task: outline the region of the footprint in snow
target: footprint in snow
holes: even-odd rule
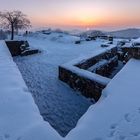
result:
[[[104,140],[102,138],[98,137],[96,138],[92,139],[94,140]]]
[[[119,140],[125,140],[127,138],[125,136],[121,135],[119,136]]]
[[[28,88],[23,88],[24,92],[29,92]]]
[[[110,131],[110,132],[108,136],[109,137],[114,137],[116,131],[114,130]]]
[[[138,109],[138,113],[140,114],[140,106]]]
[[[0,135],[0,140],[4,140],[2,135],[1,137]]]
[[[18,137],[17,140],[21,140],[21,137]]]
[[[110,128],[111,132],[110,130],[108,137],[113,137],[116,131],[117,125],[116,123],[115,123],[111,125]]]
[[[9,139],[10,137],[10,135],[8,134],[6,134],[4,135],[5,139]]]
[[[132,132],[131,135],[136,137],[140,135],[140,131],[138,132]]]
[[[124,115],[124,118],[127,122],[131,122],[131,118],[129,113],[128,113]]]
[[[110,129],[116,129],[117,125],[118,124],[112,124],[110,127]]]

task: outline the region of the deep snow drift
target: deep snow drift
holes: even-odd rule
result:
[[[32,47],[39,49],[43,52],[42,53],[30,56],[24,57],[15,57],[14,59],[18,66],[28,87],[32,94],[43,118],[49,122],[60,134],[64,136],[73,128],[74,128],[77,122],[81,116],[85,113],[88,108],[92,103],[87,99],[67,86],[67,85],[58,80],[58,66],[79,57],[105,50],[107,48],[101,48],[100,45],[102,42],[101,40],[88,42],[83,42],[79,45],[74,44],[75,38],[67,35],[62,35],[54,33],[48,36],[41,34],[35,34],[30,37],[26,38],[31,46]]]
[[[42,117],[40,116],[39,111],[36,105],[35,104],[33,99],[19,71],[17,66],[13,61],[12,57],[4,41],[0,41],[0,140],[41,140],[45,139],[52,140],[60,140],[61,138],[58,134],[47,122],[43,121]]]
[[[140,73],[140,60],[131,59],[122,69],[111,81],[104,90],[102,94],[102,98],[96,104],[91,106],[85,114],[78,122],[77,126],[66,136],[66,140],[140,140],[140,103],[139,99],[140,95],[140,88],[139,84],[140,78],[139,71]]]

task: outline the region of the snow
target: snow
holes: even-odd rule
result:
[[[118,62],[118,66],[114,67],[109,76],[106,77],[112,78],[118,73],[123,66],[123,64],[120,60],[119,62],[118,59],[117,55],[116,57],[115,55],[114,57],[108,60],[104,59],[101,59],[99,62],[92,66],[87,69],[88,71],[96,73],[96,71],[97,69],[102,67],[108,64],[113,61],[118,61]]]
[[[49,110],[48,113],[52,113],[49,117],[53,116],[52,122],[58,119],[59,124],[56,126],[60,126],[66,128],[62,122],[68,122],[67,126],[72,123],[73,119],[80,118],[75,116],[80,116],[76,111],[82,110],[81,116],[90,104],[89,101],[62,83],[57,78],[57,67],[67,62],[80,56],[93,54],[106,49],[99,47],[102,42],[84,42],[78,45],[72,44],[71,43],[66,45],[65,43],[52,41],[45,37],[44,38],[36,36],[37,37],[26,37],[32,47],[42,50],[41,54],[34,55],[26,57],[16,57],[15,59],[23,75],[23,78],[12,58],[4,42],[0,40],[0,113],[0,139],[3,140],[9,139],[10,140],[59,140],[63,139],[68,140],[140,140],[140,100],[139,88],[140,74],[139,76],[140,68],[140,60],[131,59],[113,79],[112,79],[104,90],[101,98],[97,103],[91,106],[78,122],[76,127],[72,130],[69,133],[64,139],[52,128],[48,122],[43,120],[39,112],[45,111]],[[27,85],[30,84],[29,90],[34,90],[31,95],[24,81],[25,80]],[[32,96],[35,96],[35,103]],[[73,117],[67,119],[67,116]],[[38,103],[39,110],[36,105]],[[46,110],[43,107],[44,104],[46,108]],[[37,92],[41,92],[41,95]]]
[[[9,139],[10,140],[17,140],[21,139],[23,140],[27,139],[30,140],[35,139],[33,140],[43,139],[60,140],[61,138],[57,133],[48,123],[43,121],[42,117],[41,117],[38,109],[34,102],[34,101],[25,84],[16,64],[14,63],[7,47],[4,41],[0,41],[0,93],[0,100],[1,98],[0,105],[0,139],[3,140]]]
[[[140,119],[140,107],[139,96],[140,98],[139,89],[139,85],[140,77],[139,73],[140,69],[140,60],[131,59],[123,68],[111,81],[105,89],[104,88],[103,94],[99,102],[95,103],[97,104],[91,106],[88,110],[78,122],[77,126],[66,136],[66,140],[139,140],[140,138],[140,125],[139,127]]]
[[[111,77],[111,79],[123,68],[124,64],[122,61],[118,61],[118,66],[114,67],[114,68],[112,72],[109,76],[110,79]]]
[[[140,43],[140,38],[136,38],[138,39],[133,40],[134,43]]]
[[[99,83],[101,83],[101,84],[106,86],[109,83],[110,79],[106,77],[104,77],[100,75],[96,74],[86,70],[78,68],[76,65],[80,64],[88,60],[89,59],[94,57],[102,53],[104,53],[111,50],[111,49],[116,47],[116,45],[111,45],[107,48],[103,49],[100,50],[98,47],[97,51],[94,52],[94,53],[86,55],[87,56],[82,56],[69,62],[62,65],[60,66],[62,67],[68,70],[69,70],[74,73],[81,77],[83,77],[87,79],[89,79],[93,81],[95,81]]]
[[[70,44],[71,43],[75,43],[75,41],[79,41],[80,39],[80,37],[75,36],[63,33],[62,33],[53,32],[49,35],[38,33],[34,33],[30,36],[34,36],[34,37],[47,39],[51,41],[53,41],[59,43],[66,43]]]
[[[67,43],[75,43],[76,41],[80,41],[80,37],[73,36],[65,35],[61,35],[59,36],[58,36],[57,40],[58,42]]]
[[[106,77],[104,77],[102,76],[91,72],[83,69],[81,69],[75,66],[65,64],[65,65],[60,66],[68,70],[69,70],[77,75],[86,79],[88,79],[92,81],[94,81],[106,86],[110,81],[110,79]]]
[[[102,44],[101,43],[101,47],[109,47],[110,45],[111,42],[112,44],[111,40],[110,42],[106,42]]]
[[[108,62],[106,59],[103,59],[99,61],[99,62],[92,66],[87,69],[88,71],[95,72],[97,68],[98,68],[109,63]]]
[[[140,38],[136,38],[138,39],[133,39],[131,42],[127,43],[126,44],[122,46],[122,47],[126,48],[124,47],[140,47]]]
[[[80,52],[80,51],[84,54],[80,56],[79,57],[68,62],[64,64],[61,65],[63,66],[67,65],[65,66],[73,66],[71,65],[75,66],[79,64],[83,63],[89,59],[90,59],[99,55],[102,53],[109,52],[111,49],[116,48],[116,45],[112,44],[114,45],[111,45],[107,48],[98,47],[101,45],[98,45],[102,43],[101,42],[100,40],[96,42],[94,41],[95,42],[90,42],[90,44],[86,44],[83,46],[82,47],[85,47],[86,45],[87,49],[88,50],[83,50],[86,52],[82,52],[80,49],[81,47],[79,49],[79,50],[76,50]],[[92,49],[94,50],[89,50]],[[94,48],[91,48],[92,47]]]
[[[62,65],[70,61],[79,57],[85,59],[89,56],[97,55],[101,52],[104,52],[110,48],[101,48],[100,45],[102,42],[101,40],[97,41],[83,42],[77,45],[72,43],[65,43],[52,40],[53,37],[58,36],[58,34],[53,34],[48,35],[38,34],[33,34],[25,38],[28,40],[31,47],[38,49],[42,51],[42,53],[26,57],[18,57],[14,58],[14,59],[18,66],[28,87],[34,98],[37,105],[38,105],[40,112],[44,119],[48,121],[62,136],[65,136],[71,129],[75,127],[76,124],[79,119],[86,111],[91,104],[91,101],[82,96],[81,94],[75,91],[65,84],[58,79],[58,66]],[[81,74],[85,73],[84,75],[87,77],[96,79],[106,85],[110,80],[110,79],[96,75],[90,72],[87,73],[85,70],[80,70],[83,72]],[[79,69],[77,67],[78,70],[79,74]],[[24,38],[19,38],[22,39]],[[77,59],[76,61],[77,64]]]
[[[129,48],[133,46],[131,41],[130,43],[126,43],[126,44],[121,47],[123,48]]]
[[[135,46],[138,47],[136,46],[140,47],[140,38],[138,38],[132,41],[134,46]]]

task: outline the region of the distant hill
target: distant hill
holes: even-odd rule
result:
[[[78,36],[85,38],[87,38],[89,36],[99,36],[110,35],[114,37],[123,38],[136,38],[140,37],[140,29],[132,28],[128,29],[120,30],[117,31],[107,32],[99,30],[92,30],[86,31],[78,30],[74,29],[76,30],[67,31],[59,29],[51,29],[47,29],[41,30],[40,31],[48,32],[48,31],[52,33],[54,32],[55,33],[61,33],[73,35]]]
[[[140,37],[140,29],[137,29],[134,28],[130,29],[120,30],[118,31],[108,32],[108,36],[109,35],[116,37],[127,38],[136,38]]]
[[[79,34],[79,36],[83,37],[94,36],[102,36],[106,35],[106,33],[102,31],[98,30],[88,30],[90,31],[86,31]]]
[[[98,36],[102,35],[100,36],[105,35],[109,35],[114,37],[125,38],[136,38],[140,37],[140,29],[132,28],[129,29],[119,30],[118,31],[106,32],[101,31],[97,30],[91,30],[84,32],[80,33],[81,36],[86,37],[90,35],[95,36],[97,36],[100,35]]]

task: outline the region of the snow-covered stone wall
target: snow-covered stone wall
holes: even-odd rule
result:
[[[81,69],[85,69],[85,70],[92,66],[101,60],[104,59],[108,60],[113,57],[116,56],[117,52],[117,47],[115,45],[111,45],[109,48],[104,51],[94,55],[95,54],[88,56],[86,57],[88,58],[81,58],[81,60],[79,60],[76,62],[74,62],[78,64],[73,64],[76,66],[80,68]]]
[[[118,60],[116,54],[117,56],[117,49],[113,44],[110,48],[103,52],[92,56],[87,56],[87,58],[82,58],[75,60],[72,62],[59,66],[59,79],[66,83],[72,88],[79,91],[85,96],[90,98],[94,98],[95,101],[98,101],[99,97],[100,98],[102,91],[106,86],[110,80],[109,78],[103,77],[104,76],[108,74],[113,68],[116,64],[117,65]],[[97,65],[96,72],[94,73],[91,72],[86,69],[90,68],[91,66],[95,66],[100,60],[106,60],[106,62],[103,66]]]
[[[123,58],[125,62],[126,60],[126,62],[130,60],[132,58],[140,59],[140,38],[133,40],[132,41],[128,43],[124,43],[126,44],[124,45],[120,48],[122,52],[122,56],[121,54],[122,58],[122,60]]]
[[[104,89],[110,80],[109,78],[106,78],[91,72],[81,69],[77,68],[78,67],[73,67],[73,71],[71,68],[70,70],[63,67],[59,67],[59,79],[66,83],[72,88],[79,91],[85,96],[89,98],[93,98],[96,102],[100,98],[102,90]]]
[[[130,60],[132,58],[140,59],[140,47],[124,47],[122,48],[123,56],[125,58],[123,58],[126,62]]]

